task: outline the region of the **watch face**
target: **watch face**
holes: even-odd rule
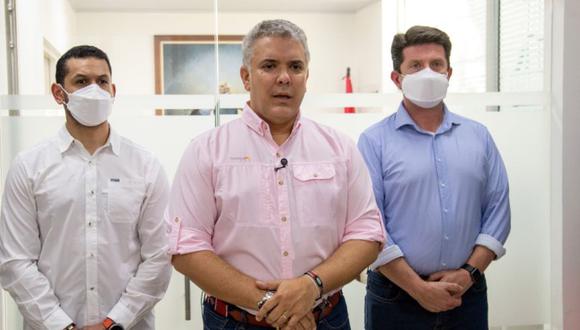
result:
[[[124,330],[124,327],[122,325],[118,324],[114,324],[107,330]]]

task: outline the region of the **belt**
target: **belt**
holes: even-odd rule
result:
[[[241,323],[261,327],[272,328],[272,326],[265,321],[267,320],[258,321],[253,314],[251,314],[235,305],[231,304],[212,296],[207,296],[204,301],[210,304],[215,312],[219,315],[230,318]],[[338,291],[325,299],[317,306],[312,310],[316,322],[325,317],[330,315],[335,306],[339,303],[342,295],[342,291]]]

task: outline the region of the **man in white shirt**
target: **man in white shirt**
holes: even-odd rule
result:
[[[112,108],[115,86],[111,81],[111,67],[107,55],[97,47],[77,46],[65,53],[57,62],[56,81],[51,90],[56,102],[65,106],[66,124],[56,136],[17,156],[7,177],[0,216],[0,280],[2,287],[12,295],[24,318],[24,329],[82,329],[87,330],[154,329],[153,307],[164,295],[170,279],[171,269],[167,252],[165,226],[162,217],[168,198],[168,179],[158,160],[150,152],[113,132],[107,120]]]

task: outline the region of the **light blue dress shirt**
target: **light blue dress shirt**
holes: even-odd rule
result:
[[[510,213],[508,179],[502,159],[488,130],[481,124],[450,112],[444,106],[444,118],[436,133],[425,131],[415,124],[401,103],[397,112],[367,129],[360,137],[358,146],[369,168],[376,200],[382,214],[388,236],[387,244],[371,268],[376,268],[402,256],[419,275],[428,275],[441,270],[457,269],[467,261],[475,245],[487,246],[499,258],[505,254],[504,244],[510,231]]]

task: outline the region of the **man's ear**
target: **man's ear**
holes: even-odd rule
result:
[[[117,85],[113,84],[111,86],[112,97],[114,98],[116,95],[116,86]]]
[[[56,102],[61,105],[67,103],[68,99],[67,94],[63,91],[63,87],[55,83],[54,82],[51,86],[51,93]]]
[[[240,68],[240,76],[242,80],[245,90],[249,92],[251,88],[250,87],[250,73],[248,69],[247,69],[245,65],[242,65]]]
[[[402,74],[395,70],[394,69],[391,73],[391,79],[393,82],[397,87],[400,91],[402,88]]]

